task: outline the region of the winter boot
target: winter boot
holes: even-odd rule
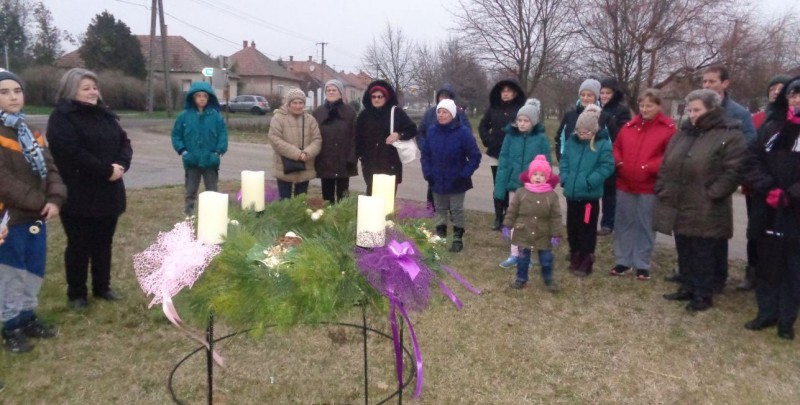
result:
[[[453,239],[452,244],[450,250],[452,252],[461,252],[463,249],[463,236],[465,229],[461,227],[453,226]]]
[[[595,255],[592,253],[587,253],[583,252],[583,258],[579,264],[578,271],[583,273],[587,276],[593,272],[593,266],[595,259]]]
[[[568,267],[570,271],[576,271],[580,262],[581,252],[575,251],[574,252],[570,252],[569,259],[570,263]]]
[[[437,225],[435,229],[436,231],[436,235],[441,238],[443,238],[443,239],[447,237],[447,225]]]
[[[20,353],[29,352],[33,349],[33,345],[29,342],[21,327],[16,329],[7,331],[8,330],[2,330],[3,344],[5,349],[12,353]]]
[[[495,218],[493,223],[492,230],[499,231],[502,227],[505,210],[505,204],[503,200],[494,199]]]

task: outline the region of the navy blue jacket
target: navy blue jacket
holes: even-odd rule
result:
[[[481,158],[481,153],[470,128],[464,126],[456,120],[452,120],[449,124],[443,125],[437,123],[429,128],[427,140],[423,144],[421,152],[421,163],[424,177],[431,185],[432,191],[437,194],[456,194],[465,192],[473,187],[471,176],[478,169]]]
[[[751,114],[742,106],[734,101],[726,94],[723,100],[722,105],[726,117],[740,121],[740,128],[745,137],[747,144],[749,145],[755,142],[756,138],[756,131],[753,123]]]

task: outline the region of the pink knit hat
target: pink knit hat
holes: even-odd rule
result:
[[[528,179],[536,172],[542,172],[547,180],[550,178],[552,171],[551,167],[545,156],[541,154],[536,156],[529,166],[528,173]]]

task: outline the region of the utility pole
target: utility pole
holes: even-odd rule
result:
[[[322,64],[321,75],[321,79],[320,79],[324,87],[324,82],[325,82],[324,78],[326,62],[325,57],[325,46],[329,43],[325,42],[319,42],[321,43],[317,43],[317,45],[321,45],[322,50],[321,52]],[[324,88],[323,91],[324,93]]]
[[[147,110],[148,116],[152,116],[154,108],[153,82],[154,70],[154,54],[156,27],[156,16],[157,0],[152,0],[151,9],[151,22],[149,44],[150,44],[148,65],[147,92]]]
[[[166,108],[167,117],[171,117],[172,109],[172,98],[169,77],[169,62],[167,56],[168,55],[167,48],[167,37],[166,26],[164,18],[163,0],[158,0],[158,9],[160,24],[160,28],[162,43],[162,50],[164,71],[166,98],[167,99]]]

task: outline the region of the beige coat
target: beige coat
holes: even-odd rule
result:
[[[273,149],[273,175],[280,180],[295,183],[308,181],[316,177],[314,162],[322,147],[322,139],[318,124],[312,115],[304,112],[303,115],[296,116],[288,112],[284,106],[275,111],[270,123],[268,139]],[[309,156],[305,162],[306,170],[288,174],[284,174],[281,156],[297,160],[303,150]]]
[[[532,248],[536,250],[552,250],[551,237],[560,237],[564,234],[559,196],[553,191],[542,193],[533,193],[523,187],[516,190],[507,210],[504,221],[504,226],[512,229],[511,242],[523,248]]]

